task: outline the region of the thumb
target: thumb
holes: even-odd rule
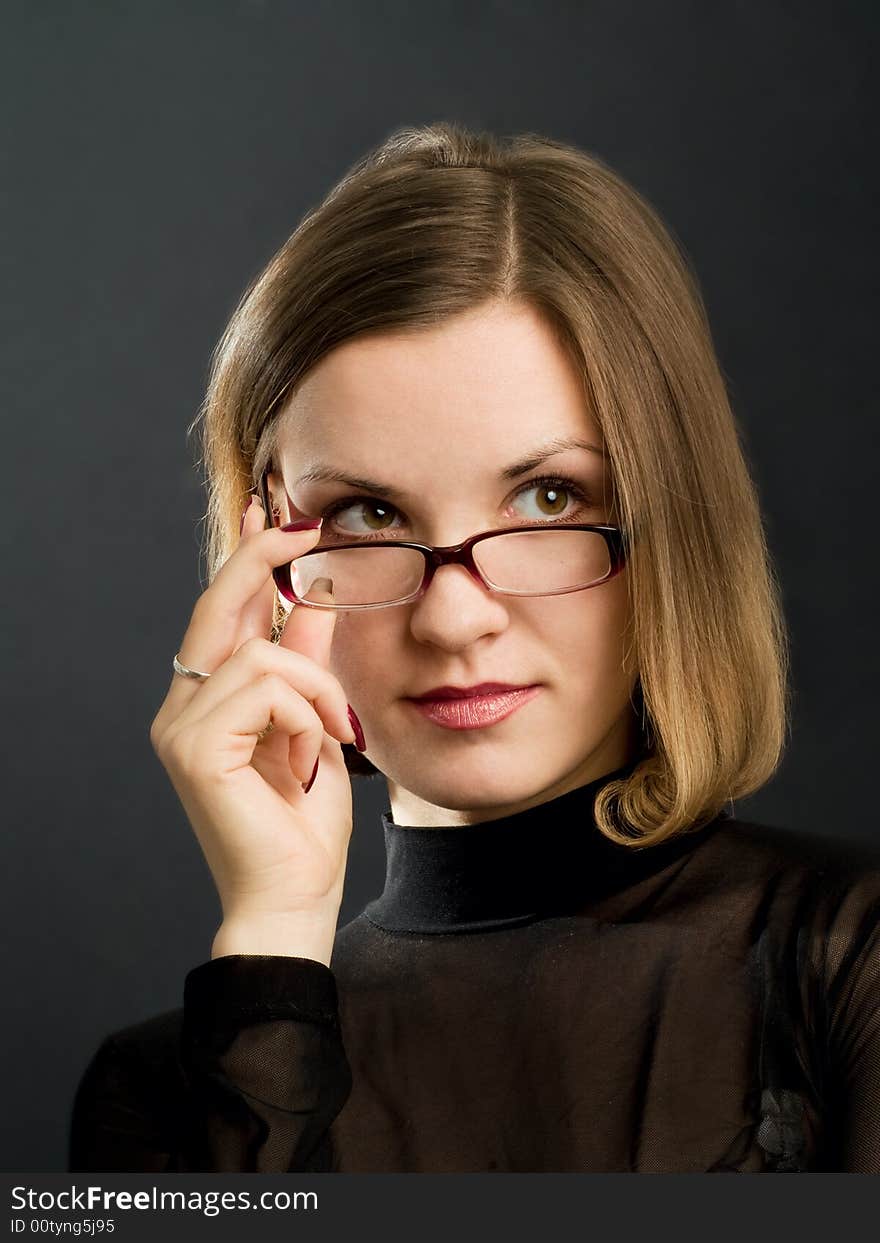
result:
[[[325,668],[329,667],[333,635],[338,614],[338,610],[318,610],[294,604],[287,618],[279,640],[279,645],[306,655]],[[324,577],[316,579],[304,598],[319,603],[329,603],[333,602],[332,579]]]

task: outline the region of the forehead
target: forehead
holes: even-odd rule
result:
[[[366,469],[381,461],[384,475],[398,467],[411,474],[416,466],[472,474],[479,462],[502,465],[550,438],[579,435],[601,447],[601,434],[587,403],[582,378],[546,322],[531,306],[492,303],[433,327],[412,332],[376,333],[348,341],[325,356],[310,372],[285,407],[279,445],[282,464],[291,472],[308,467],[313,459]]]

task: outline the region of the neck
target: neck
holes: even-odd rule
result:
[[[511,815],[465,825],[411,826],[397,824],[388,810],[382,816],[386,853],[386,875],[383,893],[365,908],[365,917],[390,932],[440,933],[482,931],[528,923],[541,918],[585,911],[591,902],[657,872],[694,847],[697,834],[683,834],[650,849],[619,845],[607,839],[595,825],[595,797],[606,782],[632,771],[636,760],[623,768]]]
[[[623,738],[616,732],[607,738],[602,745],[572,771],[563,775],[554,783],[518,800],[502,803],[487,802],[453,806],[442,805],[409,791],[389,777],[386,782],[393,821],[396,825],[423,828],[449,827],[472,825],[518,814],[557,798],[571,791],[599,781],[625,768],[629,771],[642,756],[642,740],[631,733]]]

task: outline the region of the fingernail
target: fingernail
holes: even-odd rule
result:
[[[366,746],[363,731],[360,723],[350,703],[348,706],[348,715],[350,723],[355,733],[355,743],[356,749],[360,752],[365,752]]]
[[[297,531],[311,530],[319,528],[323,522],[323,518],[308,518],[283,525],[280,529],[286,532]]]
[[[254,497],[251,495],[248,499],[247,504],[246,504],[241,516],[240,527],[240,537],[242,535],[244,523]]]
[[[313,771],[309,781],[302,786],[303,792],[307,794],[310,790],[315,780],[318,771],[319,763],[319,757],[315,763]]]

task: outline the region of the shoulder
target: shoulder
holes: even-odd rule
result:
[[[95,1117],[106,1121],[118,1117],[121,1125],[131,1128],[133,1118],[148,1119],[160,1134],[166,1125],[176,1125],[187,1087],[179,1056],[179,1042],[183,1013],[182,1009],[161,1012],[141,1021],[113,1030],[103,1037],[84,1068],[76,1087],[73,1104],[72,1135],[79,1136],[82,1126],[91,1127]]]
[[[427,947],[422,933],[390,933],[372,922],[362,911],[348,922],[338,928],[334,942],[331,964],[343,1009],[355,999],[373,996],[377,990],[387,989],[390,980],[405,990],[427,969],[429,958],[418,951]],[[427,936],[428,945],[437,943],[437,937]]]
[[[362,974],[365,966],[381,956],[382,931],[362,912],[339,928],[335,936],[331,966],[335,976],[345,975],[349,964],[355,964],[357,971]]]
[[[814,879],[830,886],[862,885],[867,891],[880,883],[880,842],[861,840],[848,835],[806,831],[800,828],[775,826],[733,816],[721,816],[706,840],[702,853],[707,866],[725,870],[730,877],[781,883],[787,878],[793,881]]]
[[[161,1012],[113,1031],[107,1038],[123,1053],[136,1054],[147,1063],[160,1063],[167,1060],[170,1050],[176,1051],[179,1042],[183,1021],[183,1007]]]
[[[98,1081],[141,1081],[145,1084],[167,1083],[180,1077],[179,1047],[183,1016],[183,1008],[161,1012],[141,1021],[110,1031],[101,1041],[93,1054],[83,1075],[83,1083]]]
[[[746,921],[756,936],[761,927],[785,929],[800,942],[802,953],[810,943],[823,957],[828,967],[839,966],[856,945],[876,944],[880,922],[880,846],[873,842],[825,832],[812,833],[799,828],[773,826],[735,817],[723,817],[695,855],[702,859],[695,876],[701,892],[736,922]]]

